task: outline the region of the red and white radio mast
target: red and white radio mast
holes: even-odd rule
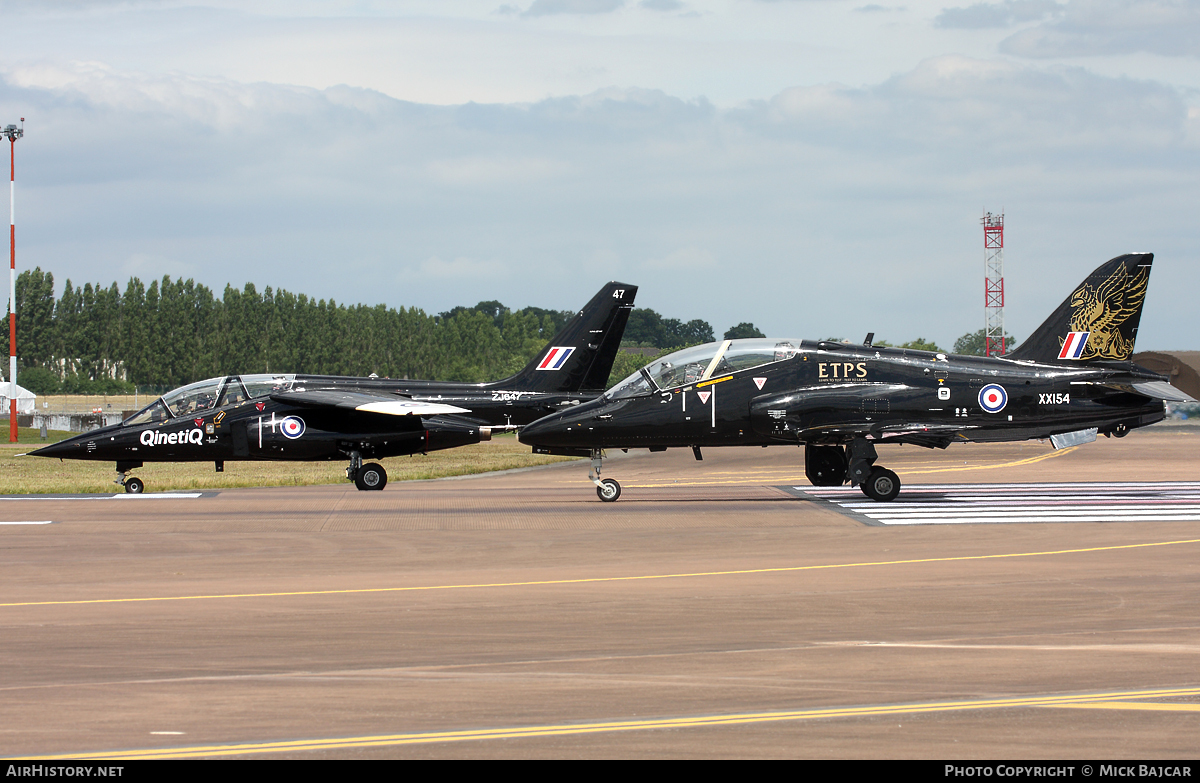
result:
[[[2,135],[10,141],[10,297],[9,304],[10,350],[9,394],[10,404],[10,442],[16,443],[18,438],[17,395],[16,387],[17,383],[16,335],[15,272],[15,141],[23,136],[23,116],[21,129],[14,124],[10,124],[3,129]]]
[[[1003,211],[999,216],[988,213],[983,216],[985,259],[985,356],[999,356],[1006,353],[1003,318],[1004,296],[1003,263],[1003,246],[1004,216]]]

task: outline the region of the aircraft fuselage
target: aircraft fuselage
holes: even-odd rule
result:
[[[1160,381],[1164,378],[1124,363],[1119,367],[1067,366],[836,343],[788,341],[795,353],[788,358],[673,385],[644,384],[644,388],[623,396],[620,385],[603,398],[547,417],[521,431],[521,442],[549,451],[687,446],[806,444],[844,444],[866,432],[870,440],[944,447],[951,442],[1027,440],[1094,428],[1101,434],[1147,425],[1165,417],[1163,401],[1101,384],[1114,378]]]
[[[499,383],[466,384],[324,376],[297,375],[291,385],[292,392],[312,388],[391,395],[421,402],[433,402],[469,409],[469,413],[446,416],[402,416],[282,403],[266,395],[196,411],[177,409],[154,420],[126,422],[94,430],[38,450],[38,456],[117,462],[121,465],[150,462],[268,460],[320,461],[345,459],[352,451],[369,460],[451,448],[490,439],[491,428],[526,424],[546,414],[596,398],[600,392],[552,393],[513,389]]]

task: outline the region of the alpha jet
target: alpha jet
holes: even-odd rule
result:
[[[870,336],[862,345],[783,339],[728,340],[689,348],[661,358],[623,381],[595,401],[547,416],[522,430],[519,438],[539,453],[592,456],[592,480],[602,501],[616,501],[621,491],[618,481],[600,478],[603,449],[691,447],[699,460],[702,446],[804,445],[806,477],[816,486],[858,485],[874,501],[895,499],[902,484],[895,473],[877,464],[877,445],[892,443],[945,449],[952,442],[992,442],[1050,438],[1055,448],[1095,440],[1098,434],[1118,436],[1165,418],[1164,401],[1192,400],[1168,384],[1166,378],[1130,362],[1154,255],[1140,253],[1120,256],[1098,267],[1021,346],[999,359],[872,346]]]
[[[388,479],[383,466],[365,460],[446,449],[490,439],[493,427],[514,428],[553,412],[595,399],[604,391],[638,287],[614,282],[605,285],[519,374],[496,382],[465,383],[291,374],[260,374],[211,378],[171,391],[119,424],[95,430],[31,452],[33,456],[115,461],[118,483],[130,494],[144,491],[144,481],[128,474],[148,462],[214,462],[220,472],[226,461],[263,460],[319,461],[348,459],[347,477],[361,490],[382,490]]]

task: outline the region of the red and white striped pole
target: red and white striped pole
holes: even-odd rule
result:
[[[15,141],[23,136],[23,126],[24,118],[21,117],[22,126],[19,130],[16,125],[11,124],[4,128],[3,134],[10,142],[10,291],[9,310],[10,354],[9,368],[10,430],[10,442],[14,443],[18,442],[17,391],[17,377],[15,299],[16,295],[15,284],[16,277],[15,270]]]

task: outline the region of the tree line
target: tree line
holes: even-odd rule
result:
[[[250,282],[240,289],[227,284],[221,296],[191,279],[165,277],[146,283],[133,276],[122,290],[117,284],[74,286],[69,279],[56,299],[53,274],[37,268],[20,273],[17,279],[18,381],[35,393],[132,393],[134,386],[162,391],[213,376],[269,372],[392,377],[474,382],[499,379],[518,372],[576,312],[529,307],[515,311],[494,300],[431,315],[415,307],[347,305],[268,287],[259,292]],[[631,313],[622,344],[644,349],[617,359],[610,386],[663,352],[715,340],[713,329],[706,321],[666,318],[649,308],[635,308]],[[957,340],[954,352],[982,353],[982,331]],[[724,339],[763,336],[751,323],[740,323],[724,333]],[[902,347],[938,350],[937,346],[919,339]]]
[[[514,312],[495,300],[432,315],[418,308],[348,305],[268,287],[259,292],[252,283],[239,289],[227,284],[221,296],[191,279],[165,277],[146,283],[133,276],[125,286],[64,283],[61,296],[55,297],[53,275],[38,268],[20,273],[17,280],[18,382],[36,393],[131,393],[135,385],[162,391],[211,376],[269,372],[393,377],[475,382],[499,379],[518,372],[576,312],[529,307]],[[664,350],[714,339],[707,322],[666,319],[651,309],[634,309],[625,339]]]

